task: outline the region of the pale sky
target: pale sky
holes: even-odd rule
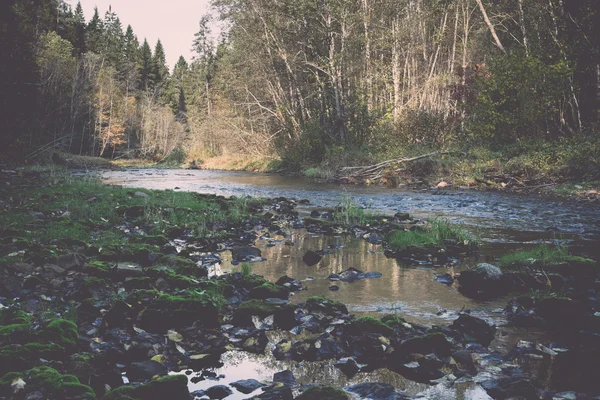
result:
[[[165,49],[167,62],[171,70],[181,54],[189,61],[193,58],[191,50],[194,34],[198,31],[200,18],[209,11],[209,0],[170,0],[166,1],[148,0],[80,0],[88,23],[93,15],[94,6],[98,7],[100,17],[103,18],[110,4],[119,18],[125,31],[127,24],[131,25],[140,43],[146,38],[153,51],[159,37]],[[78,0],[67,0],[74,8]]]

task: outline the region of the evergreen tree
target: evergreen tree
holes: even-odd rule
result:
[[[98,54],[102,53],[103,47],[103,32],[104,30],[103,23],[99,16],[98,8],[96,6],[94,9],[94,14],[87,26],[86,33],[87,35],[86,46],[88,50]]]
[[[123,64],[124,58],[124,37],[121,23],[115,12],[113,12],[111,6],[106,13],[104,19],[104,53],[108,61],[116,68],[119,73],[122,73],[124,68]]]
[[[173,73],[171,77],[171,89],[169,93],[171,108],[176,117],[179,122],[186,124],[187,120],[186,114],[187,112],[184,80],[188,72],[189,65],[183,56],[180,56],[173,70]]]
[[[152,52],[148,43],[145,38],[141,47],[139,57],[140,81],[140,89],[145,90],[153,86],[152,75]]]
[[[139,65],[138,61],[139,57],[139,42],[133,31],[132,26],[128,24],[124,38],[124,58],[125,56],[124,65],[123,78],[127,85],[127,88],[139,88]]]
[[[85,18],[82,7],[80,2],[78,2],[75,9],[74,18],[74,40],[72,43],[77,54],[80,55],[86,52],[86,37],[85,39],[86,31]]]
[[[163,46],[159,38],[155,47],[154,55],[152,61],[152,74],[155,85],[159,87],[164,84],[169,74],[168,68],[166,64],[166,58]]]

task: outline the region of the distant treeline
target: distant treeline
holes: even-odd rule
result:
[[[172,155],[194,159],[225,154],[279,155],[291,165],[311,165],[357,148],[374,159],[412,145],[449,146],[458,143],[503,143],[532,139],[555,140],[598,134],[600,97],[600,11],[595,0],[433,0],[213,0],[213,16],[199,16],[200,26],[192,44],[197,56],[189,65],[182,56],[170,74],[160,40],[152,51],[146,40],[140,45],[130,25],[124,30],[116,14],[109,10],[102,19],[97,13],[86,23],[79,3],[74,11],[61,0],[11,0],[0,5],[1,48],[0,83],[2,90],[2,140],[12,155],[28,156],[50,145],[74,152],[105,156],[126,155],[164,159]],[[225,29],[218,42],[211,40],[210,28],[220,19]]]

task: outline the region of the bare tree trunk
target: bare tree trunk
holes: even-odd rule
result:
[[[519,12],[520,22],[523,39],[523,45],[525,49],[526,55],[529,56],[528,42],[527,37],[523,7],[522,0],[518,0],[519,8]]]
[[[499,38],[493,25],[489,19],[486,11],[483,5],[482,0],[475,0],[477,3],[480,9],[486,23],[495,41],[497,46],[506,54],[506,51],[501,42]]]
[[[398,124],[400,116],[400,95],[401,97],[400,88],[400,57],[399,53],[400,51],[399,47],[398,30],[398,19],[399,18],[395,17],[392,23],[393,44],[392,55],[392,68],[393,90],[394,96],[393,101],[394,105],[393,112],[393,119],[394,125]]]
[[[373,80],[371,66],[371,54],[369,33],[370,21],[370,16],[371,12],[369,4],[369,0],[363,0],[362,2],[364,15],[363,22],[364,26],[365,46],[365,68],[366,80],[367,102],[367,106],[369,111],[373,109]]]

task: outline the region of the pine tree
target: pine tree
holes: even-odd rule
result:
[[[139,57],[140,81],[140,89],[145,90],[153,86],[152,75],[152,52],[150,46],[145,38],[141,47]]]
[[[74,25],[75,29],[74,36],[74,42],[72,43],[78,55],[80,55],[86,52],[86,39],[85,37],[86,33],[86,29],[85,18],[82,7],[80,2],[78,2],[75,9],[74,18]]]
[[[171,89],[169,93],[171,108],[178,121],[185,124],[187,123],[187,118],[186,114],[187,112],[184,81],[188,72],[189,65],[183,56],[180,56],[173,70],[173,73],[171,77]]]
[[[166,58],[163,46],[159,38],[155,47],[154,55],[152,61],[152,74],[155,85],[159,87],[164,84],[169,74],[168,68],[166,64]]]
[[[123,78],[127,85],[127,88],[139,88],[139,42],[133,31],[132,26],[128,24],[124,38],[124,58],[125,56],[124,65]]]
[[[117,70],[120,74],[123,70],[124,52],[124,38],[121,23],[115,12],[113,12],[111,6],[106,13],[104,19],[104,52],[107,59]]]
[[[98,8],[96,6],[94,9],[94,14],[87,26],[86,32],[87,34],[86,46],[88,50],[98,54],[102,53],[103,47],[103,34],[104,28],[103,23],[99,16]]]

